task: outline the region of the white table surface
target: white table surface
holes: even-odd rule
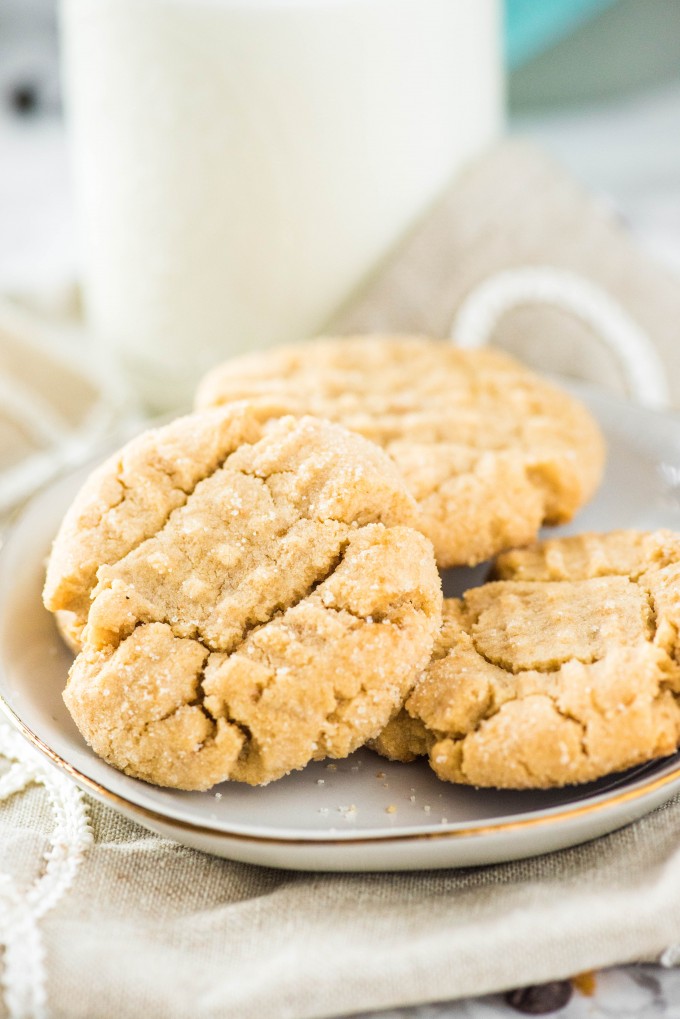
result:
[[[680,82],[652,94],[585,111],[521,119],[511,124],[511,129],[534,136],[591,187],[607,195],[623,212],[640,241],[656,259],[680,271]],[[61,124],[55,118],[13,118],[0,113],[0,293],[57,295],[76,278],[76,249],[66,147]],[[624,1019],[629,1016],[680,1019],[680,970],[640,965],[617,968],[597,974],[595,995],[588,997],[575,992],[568,1006],[553,1015],[566,1019]],[[502,995],[379,1013],[381,1019],[499,1019],[520,1014],[505,1004]]]
[[[596,977],[596,988],[594,996],[585,996],[575,991],[571,1000],[566,1007],[550,1014],[555,1019],[653,1019],[680,1019],[680,969],[665,970],[655,966],[628,966],[600,972]],[[488,997],[371,1014],[370,1019],[507,1019],[520,1017],[519,1012],[505,1004],[501,995]],[[356,1019],[369,1019],[368,1015],[356,1017]]]

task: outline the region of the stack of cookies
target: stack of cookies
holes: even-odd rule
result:
[[[79,729],[96,753],[121,771],[158,785],[204,790],[227,779],[262,785],[318,759],[344,757],[366,744],[389,758],[406,761],[425,754],[440,779],[481,786],[538,788],[584,782],[676,750],[680,739],[680,537],[667,532],[591,534],[534,544],[540,526],[568,521],[593,493],[601,476],[605,450],[598,427],[581,404],[498,351],[460,351],[440,341],[406,337],[325,339],[234,360],[215,369],[199,388],[196,413],[139,436],[101,466],[88,480],[62,522],[48,565],[44,600],[76,655],[63,697]],[[493,559],[492,580],[457,599],[442,599],[439,570]]]

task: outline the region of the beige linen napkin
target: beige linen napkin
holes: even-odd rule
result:
[[[398,331],[447,336],[459,305],[481,282],[500,271],[527,266],[549,266],[573,271],[595,283],[616,300],[651,338],[664,365],[674,404],[680,406],[680,280],[640,252],[612,207],[591,197],[583,188],[531,143],[511,140],[499,146],[465,173],[377,272],[374,278],[328,326],[330,332]],[[586,379],[621,391],[625,389],[620,364],[594,331],[573,315],[552,306],[520,306],[503,317],[492,340],[537,368]]]
[[[9,301],[0,301],[0,526],[18,505],[61,470],[80,462],[119,431],[123,423],[131,425],[140,418],[133,401],[118,382],[115,370],[105,363],[102,351],[92,351],[82,330],[67,319],[49,319]]]
[[[614,963],[657,957],[680,939],[680,800],[675,800],[630,827],[581,847],[503,866],[426,873],[323,875],[270,870],[211,858],[152,835],[80,793],[0,721],[0,946],[0,1017],[48,1016],[93,1019],[324,1017],[464,996],[556,978]],[[446,195],[336,324],[344,331],[377,328],[445,333],[461,301],[486,275],[514,265],[549,264],[577,270],[604,286],[651,335],[668,368],[676,400],[680,400],[680,347],[674,342],[680,310],[679,285],[640,255],[615,220],[543,157],[519,143],[498,148]],[[542,307],[510,312],[500,325],[497,339],[535,364],[622,384],[616,361],[581,324],[565,314]],[[20,377],[23,391],[38,387],[48,352],[27,341],[17,359],[18,333],[0,314],[0,368],[7,386]],[[46,452],[58,458],[60,445],[26,433],[1,403],[0,485],[21,462]],[[60,376],[61,383],[39,390],[47,405],[68,386],[69,397],[58,413],[79,436],[86,406],[115,407],[115,398],[103,387]]]

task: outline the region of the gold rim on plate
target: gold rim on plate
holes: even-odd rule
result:
[[[316,847],[405,842],[495,835],[574,819],[637,800],[642,796],[663,788],[680,777],[680,762],[672,771],[635,788],[624,790],[613,796],[602,793],[607,799],[599,799],[552,813],[510,821],[479,825],[461,829],[403,834],[366,836],[337,839],[323,838],[287,838],[225,831],[172,817],[136,803],[110,790],[76,768],[58,754],[24,723],[0,694],[0,708],[10,722],[29,743],[86,790],[119,808],[124,808],[165,826],[177,826],[184,830],[207,836],[261,844]]]

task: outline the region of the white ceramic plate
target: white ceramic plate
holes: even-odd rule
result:
[[[680,754],[589,785],[551,792],[482,791],[440,782],[424,762],[404,765],[387,762],[368,751],[361,751],[344,761],[316,764],[260,790],[228,782],[208,793],[188,793],[159,789],[117,772],[95,756],[83,742],[60,699],[70,658],[40,600],[46,554],[60,519],[88,471],[84,469],[47,488],[31,504],[8,535],[0,555],[0,701],[8,717],[28,739],[91,794],[149,828],[206,852],[258,864],[312,870],[389,870],[452,867],[493,863],[539,854],[585,841],[627,824],[671,797],[680,787]],[[581,387],[577,390],[599,419],[610,443],[607,476],[597,497],[563,533],[630,526],[649,528],[665,526],[680,530],[680,418],[653,413]],[[450,572],[445,577],[446,594],[455,594],[483,579],[484,567]]]

